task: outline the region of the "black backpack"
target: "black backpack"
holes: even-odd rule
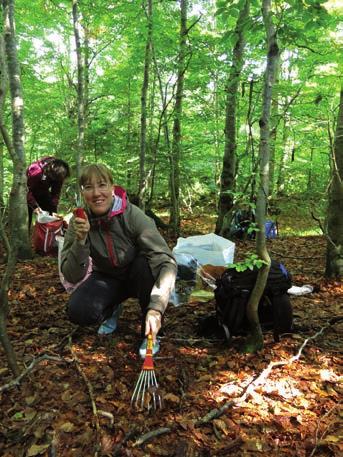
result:
[[[246,308],[249,297],[257,279],[258,269],[248,270],[240,272],[233,268],[226,270],[216,282],[215,296],[216,304],[216,316],[218,324],[224,329],[227,339],[230,339],[232,335],[237,335],[245,332],[249,330],[249,325],[246,314]],[[292,285],[291,276],[284,266],[280,263],[272,260],[265,289],[261,298],[258,309],[260,322],[263,328],[274,328],[274,340],[279,342],[279,334],[292,331],[293,317],[291,302],[287,291]]]
[[[250,209],[246,210],[238,209],[233,214],[229,230],[229,234],[228,239],[255,239],[255,232],[248,233],[251,224],[255,223],[255,216],[254,211]]]

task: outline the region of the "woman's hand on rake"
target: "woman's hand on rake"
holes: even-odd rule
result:
[[[155,310],[149,310],[147,313],[145,321],[145,335],[147,335],[151,333],[153,339],[153,343],[155,343],[156,339],[156,337],[161,327],[161,324],[162,316],[160,312]]]

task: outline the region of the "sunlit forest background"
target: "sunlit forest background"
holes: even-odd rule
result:
[[[342,73],[342,6],[340,1],[275,1],[274,12],[281,55],[272,103],[271,194],[299,197],[314,202],[316,206],[325,198],[330,179],[330,154],[332,149]],[[113,1],[101,0],[78,1],[79,30],[84,99],[84,140],[82,153],[84,162],[100,161],[109,165],[114,172],[117,182],[136,194],[139,184],[142,85],[144,78],[148,23],[147,5],[137,0]],[[190,209],[203,197],[214,206],[217,202],[224,147],[224,129],[228,75],[231,67],[236,22],[244,2],[239,0],[201,0],[188,2],[182,118],[182,150],[179,163],[181,207]],[[78,71],[71,1],[53,0],[17,0],[15,9],[18,52],[21,69],[24,104],[26,163],[45,155],[55,155],[68,161],[75,170],[75,156],[78,145]],[[151,29],[151,47],[146,112],[146,138],[145,175],[149,185],[146,197],[155,207],[169,198],[170,160],[176,85],[180,47],[179,43],[180,13],[178,1],[155,1],[149,22]],[[259,1],[251,0],[249,19],[244,22],[245,50],[237,103],[237,192],[254,193],[261,110],[263,78],[266,61],[265,36]],[[12,176],[11,163],[6,149],[1,144],[3,198],[7,200]],[[63,202],[65,212],[71,205],[73,180],[69,180]],[[9,108],[6,101],[4,120],[10,122]]]

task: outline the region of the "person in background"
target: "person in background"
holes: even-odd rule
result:
[[[89,277],[71,294],[68,306],[69,317],[72,322],[81,326],[86,326],[94,324],[101,325],[98,333],[109,333],[115,330],[123,301],[130,297],[138,298],[142,313],[141,330],[143,340],[139,352],[143,358],[146,352],[147,335],[151,332],[153,339],[153,355],[159,350],[159,343],[156,337],[160,329],[163,315],[166,309],[176,276],[176,262],[167,244],[157,229],[154,221],[136,206],[130,203],[123,188],[115,185],[110,171],[104,164],[92,164],[83,168],[79,183],[85,206],[85,214],[81,217],[73,216],[66,232],[61,257],[61,272],[70,283],[78,283],[86,274],[90,256],[93,264],[93,270]],[[105,331],[106,325],[111,330]]]
[[[26,170],[27,180],[27,199],[29,219],[29,229],[31,225],[33,213],[37,214],[44,210],[49,212],[51,214],[56,213],[63,183],[70,175],[69,165],[63,160],[52,157],[44,157],[32,163]]]

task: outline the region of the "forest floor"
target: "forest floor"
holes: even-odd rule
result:
[[[0,456],[5,457],[85,457],[98,455],[139,457],[148,456],[202,457],[209,456],[338,456],[343,454],[342,417],[342,374],[343,322],[328,323],[333,317],[342,316],[343,288],[341,282],[324,280],[326,240],[321,236],[283,236],[282,229],[279,238],[267,242],[272,257],[283,262],[293,275],[294,285],[312,284],[317,292],[291,298],[294,311],[295,331],[282,336],[280,342],[274,342],[271,332],[264,335],[264,348],[256,354],[245,354],[238,351],[244,337],[235,337],[231,346],[222,340],[199,337],[197,330],[200,319],[214,312],[214,300],[205,303],[193,302],[177,307],[170,305],[166,314],[160,352],[155,359],[155,370],[163,400],[163,408],[156,411],[137,410],[130,407],[130,399],[142,365],[137,353],[139,343],[139,308],[135,300],[127,300],[116,333],[108,336],[98,336],[95,328],[77,328],[68,321],[65,312],[68,295],[60,285],[56,258],[40,257],[18,264],[10,297],[11,306],[8,324],[8,331],[22,369],[34,365],[15,387],[10,384],[12,379],[2,349],[0,349]],[[204,216],[192,215],[183,222],[183,236],[212,232],[214,219],[204,220]],[[254,251],[254,241],[236,243],[236,255],[241,259],[247,251]],[[171,248],[176,242],[168,238]]]

